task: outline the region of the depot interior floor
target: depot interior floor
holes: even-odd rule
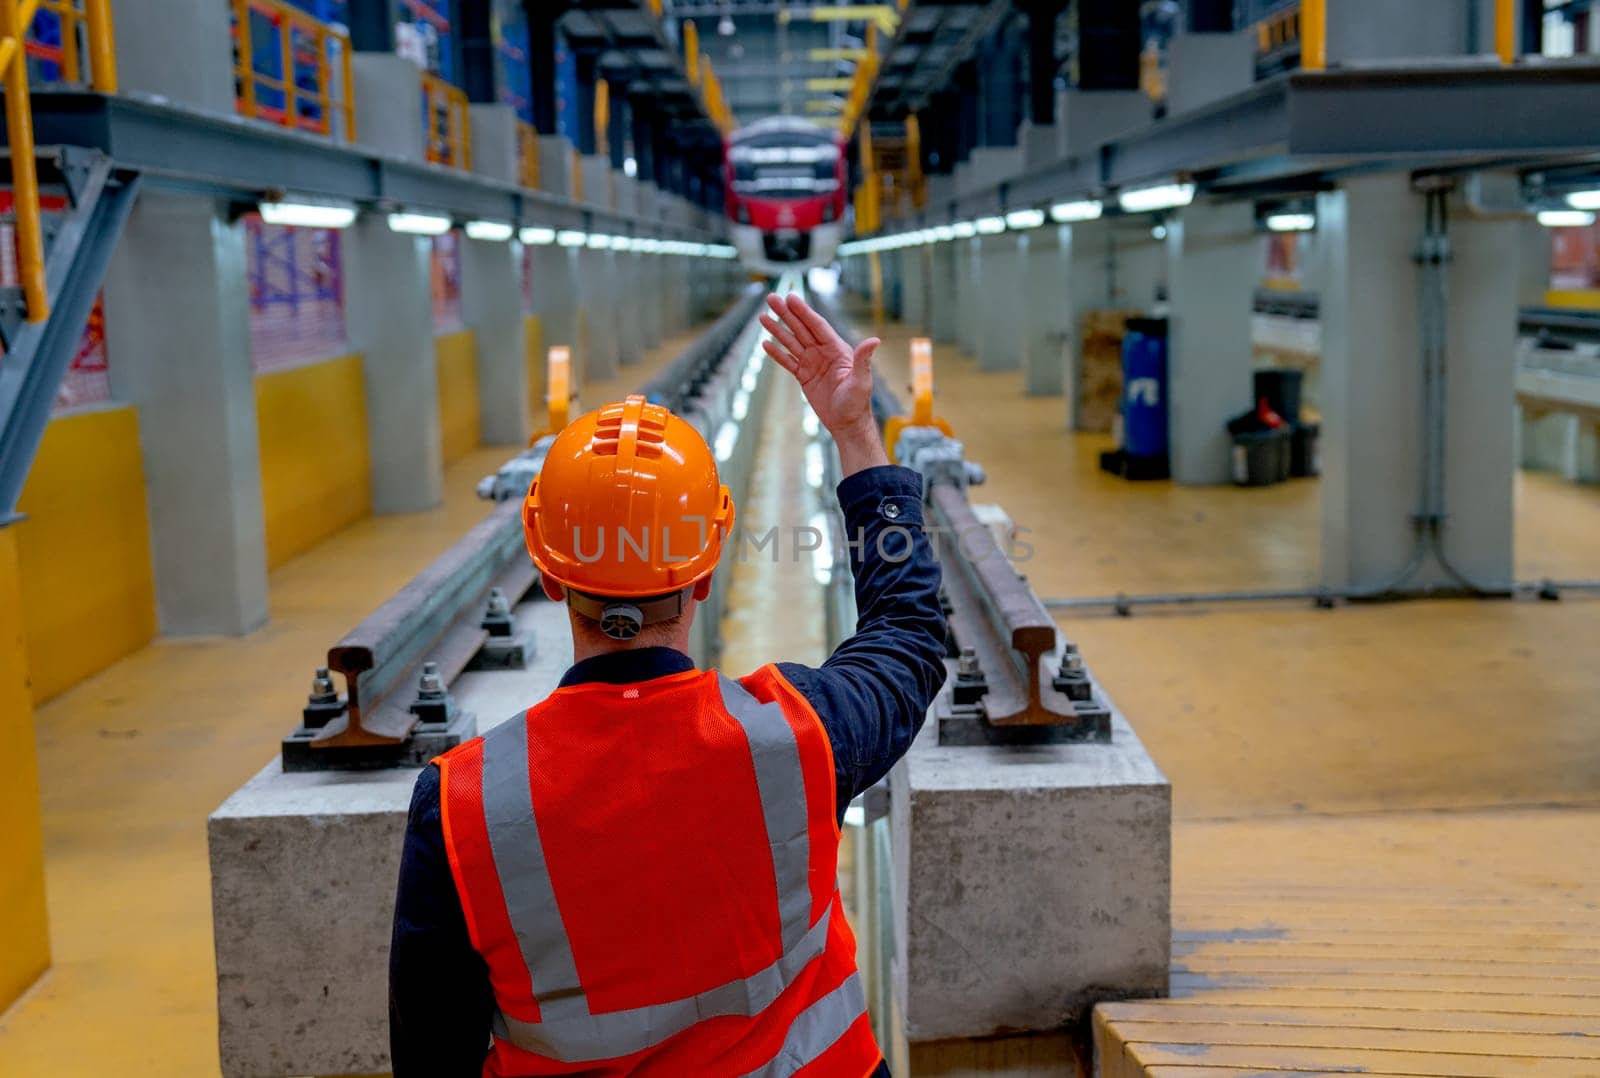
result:
[[[1291,605],[1132,617],[1080,616],[1063,623],[1175,784],[1175,991],[1187,998],[1114,1013],[1103,1037],[1115,1066],[1185,1078],[1365,1065],[1375,1074],[1599,1073],[1600,995],[1600,744],[1592,735],[1600,715],[1600,600],[1420,604],[1321,612]],[[482,449],[449,470],[447,504],[431,513],[366,520],[272,574],[272,624],[243,640],[159,641],[38,710],[54,969],[0,1021],[0,1072],[29,1076],[216,1073],[215,1016],[204,817],[269,757],[304,694],[311,659],[482,515],[470,488],[505,452]],[[992,477],[984,497],[1007,507],[1038,550],[1027,571],[1042,596],[1310,583],[1317,553],[1316,489],[1310,481],[1258,492],[1124,484],[1095,470],[1100,438],[1064,434],[1060,399],[1023,399],[1017,375],[979,373],[972,361],[938,348],[939,407]],[[1600,491],[1526,474],[1518,482],[1518,569],[1527,576],[1600,576]],[[902,385],[908,333],[886,326],[882,365]],[[589,404],[642,376],[633,366],[614,385],[590,387]],[[765,656],[727,655],[736,674]],[[802,477],[768,468],[778,491]],[[774,488],[752,494],[751,513]]]

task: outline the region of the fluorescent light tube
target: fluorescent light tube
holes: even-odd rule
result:
[[[1191,203],[1196,192],[1193,184],[1179,184],[1175,183],[1128,190],[1119,194],[1119,204],[1125,212],[1136,213],[1158,211],[1183,207]]]
[[[1293,232],[1308,232],[1314,230],[1316,223],[1315,215],[1308,213],[1278,213],[1269,215],[1265,219],[1266,227],[1271,231],[1280,233]]]
[[[1565,197],[1568,205],[1577,210],[1591,211],[1600,210],[1600,189],[1592,189],[1572,192]]]
[[[591,249],[601,250],[610,249],[613,245],[613,238],[607,234],[596,234],[589,234],[587,238],[587,246]]]
[[[1571,227],[1587,227],[1595,223],[1596,213],[1582,210],[1547,210],[1537,213],[1538,224],[1548,228]]]
[[[574,230],[561,230],[556,233],[556,241],[558,245],[569,248],[583,246],[588,238],[585,232]]]
[[[259,206],[260,216],[268,224],[297,227],[343,229],[352,224],[356,218],[357,210],[354,204],[346,203],[302,201],[282,201],[278,202],[262,202]]]
[[[554,229],[536,226],[529,226],[521,229],[519,238],[523,244],[533,246],[545,246],[553,244],[556,239],[556,233]]]
[[[1100,218],[1103,212],[1103,204],[1097,200],[1079,200],[1052,205],[1049,216],[1055,223],[1068,223],[1094,220]]]
[[[977,233],[985,235],[991,235],[1005,232],[1006,224],[1004,218],[996,216],[989,216],[976,219],[974,223]]]
[[[393,232],[429,236],[437,236],[447,233],[452,227],[451,217],[441,215],[411,212],[388,213],[387,220],[388,226]]]
[[[505,222],[486,220],[471,220],[464,225],[465,234],[470,238],[476,240],[499,242],[507,242],[511,240],[516,231],[513,225]]]
[[[954,234],[956,238],[965,239],[971,238],[976,235],[977,231],[976,227],[973,222],[967,221],[958,222],[951,226]]]
[[[1008,228],[1015,230],[1033,229],[1041,226],[1045,220],[1045,214],[1043,210],[1035,209],[1026,209],[1008,212],[1005,216],[1005,223]]]
[[[956,238],[956,233],[953,227],[946,225],[942,225],[937,227],[933,230],[935,239],[940,242],[944,242]]]

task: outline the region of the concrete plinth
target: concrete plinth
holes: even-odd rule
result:
[[[1393,19],[1394,8],[1390,0],[1344,0],[1326,10],[1326,57],[1330,67],[1351,64],[1412,61],[1461,56],[1471,53],[1492,54],[1494,50],[1495,0],[1469,0],[1465,3],[1434,0],[1407,5],[1405,20]]]
[[[540,186],[542,190],[565,197],[576,198],[575,183],[576,171],[575,166],[576,154],[571,144],[565,137],[558,135],[541,135],[538,139],[538,148],[540,168]]]
[[[1092,152],[1101,144],[1132,129],[1148,124],[1151,120],[1153,107],[1151,100],[1141,91],[1133,90],[1072,91],[1067,92],[1058,99],[1058,121],[1056,125],[1060,139],[1059,156],[1078,156]]]
[[[1032,747],[940,747],[932,720],[891,775],[890,827],[893,847],[893,903],[896,950],[893,989],[909,1045],[1033,1030],[1048,1037],[1085,1018],[1090,1005],[1101,1000],[1165,995],[1170,954],[1170,785],[1120,714],[1115,716],[1112,743]]]
[[[219,1044],[222,1074],[228,1078],[280,1078],[293,1075],[365,1075],[390,1070],[386,984],[395,890],[406,814],[417,770],[412,768],[366,772],[283,773],[276,759],[238,790],[209,818],[208,831],[218,983]],[[536,632],[536,658],[527,671],[466,673],[452,687],[460,706],[476,713],[481,733],[548,695],[573,658],[565,606],[538,600],[518,607],[517,621]],[[284,715],[286,733],[297,717]]]
[[[124,94],[144,94],[163,98],[173,103],[228,116],[235,116],[235,81],[232,60],[231,10],[227,4],[197,5],[177,18],[170,0],[112,0],[118,89]]]
[[[108,352],[116,357],[110,371],[114,396],[137,406],[147,489],[159,625],[168,634],[239,634],[261,626],[268,617],[265,543],[243,224],[229,221],[225,206],[206,196],[148,189],[141,192],[109,268],[104,287]]]
[[[1256,34],[1248,30],[1235,33],[1208,33],[1178,34],[1168,45],[1168,67],[1167,106],[1169,115],[1178,115],[1247,89],[1255,82]]]
[[[1387,587],[1406,566],[1414,550],[1412,517],[1422,507],[1422,379],[1419,269],[1413,261],[1424,224],[1424,201],[1403,173],[1355,178],[1318,199],[1319,249],[1322,259],[1322,580],[1331,587]],[[1511,579],[1513,438],[1520,221],[1474,219],[1459,206],[1449,214],[1453,260],[1448,267],[1447,392],[1443,542],[1449,559],[1461,573],[1478,582],[1500,585]],[[1407,585],[1443,584],[1449,579],[1430,557]]]
[[[365,215],[343,235],[346,325],[352,348],[363,356],[374,513],[412,512],[438,505],[443,493],[441,435],[432,310],[429,238],[391,232],[380,215]]]
[[[1170,317],[1167,396],[1172,477],[1180,484],[1221,484],[1231,477],[1231,444],[1225,423],[1251,405],[1252,312],[1260,265],[1253,206],[1249,203],[1194,203],[1168,224],[1167,250]]]
[[[1055,125],[1036,125],[1026,119],[1019,127],[1018,140],[1023,152],[1023,171],[1030,171],[1048,166],[1057,159],[1060,149],[1060,133]]]
[[[1600,429],[1594,415],[1581,415],[1574,412],[1533,412],[1524,407],[1519,413],[1520,462],[1525,469],[1554,472],[1570,482],[1600,483]]]
[[[521,184],[521,167],[517,114],[510,105],[482,103],[469,105],[469,120],[471,135],[471,168],[474,173],[507,183]]]
[[[981,319],[975,349],[980,369],[990,371],[1014,371],[1021,367],[1021,329],[1027,314],[1024,302],[1023,263],[1019,247],[1027,242],[1019,234],[1010,232],[979,238],[981,274],[978,278],[975,298]]]
[[[483,444],[525,446],[532,433],[528,399],[527,349],[521,287],[520,248],[510,243],[461,238],[461,296],[463,325],[473,331],[476,346],[481,436]]]
[[[579,161],[582,177],[582,201],[589,205],[606,209],[614,209],[616,205],[616,192],[609,158],[601,155],[582,156]]]
[[[356,52],[352,59],[358,144],[380,153],[415,161],[425,161],[426,137],[420,99],[420,74],[416,64],[400,56],[388,53]]]

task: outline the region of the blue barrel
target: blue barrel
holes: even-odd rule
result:
[[[1168,429],[1167,376],[1168,327],[1166,319],[1135,318],[1128,321],[1122,348],[1123,391],[1122,396],[1123,450],[1130,457],[1165,457],[1169,450]]]

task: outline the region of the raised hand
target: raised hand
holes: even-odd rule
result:
[[[794,292],[786,297],[767,296],[770,313],[762,313],[760,321],[774,339],[762,342],[767,353],[796,379],[817,417],[838,441],[862,434],[870,427],[873,439],[878,437],[871,407],[873,381],[871,360],[881,341],[873,336],[852,349],[813,308]]]

